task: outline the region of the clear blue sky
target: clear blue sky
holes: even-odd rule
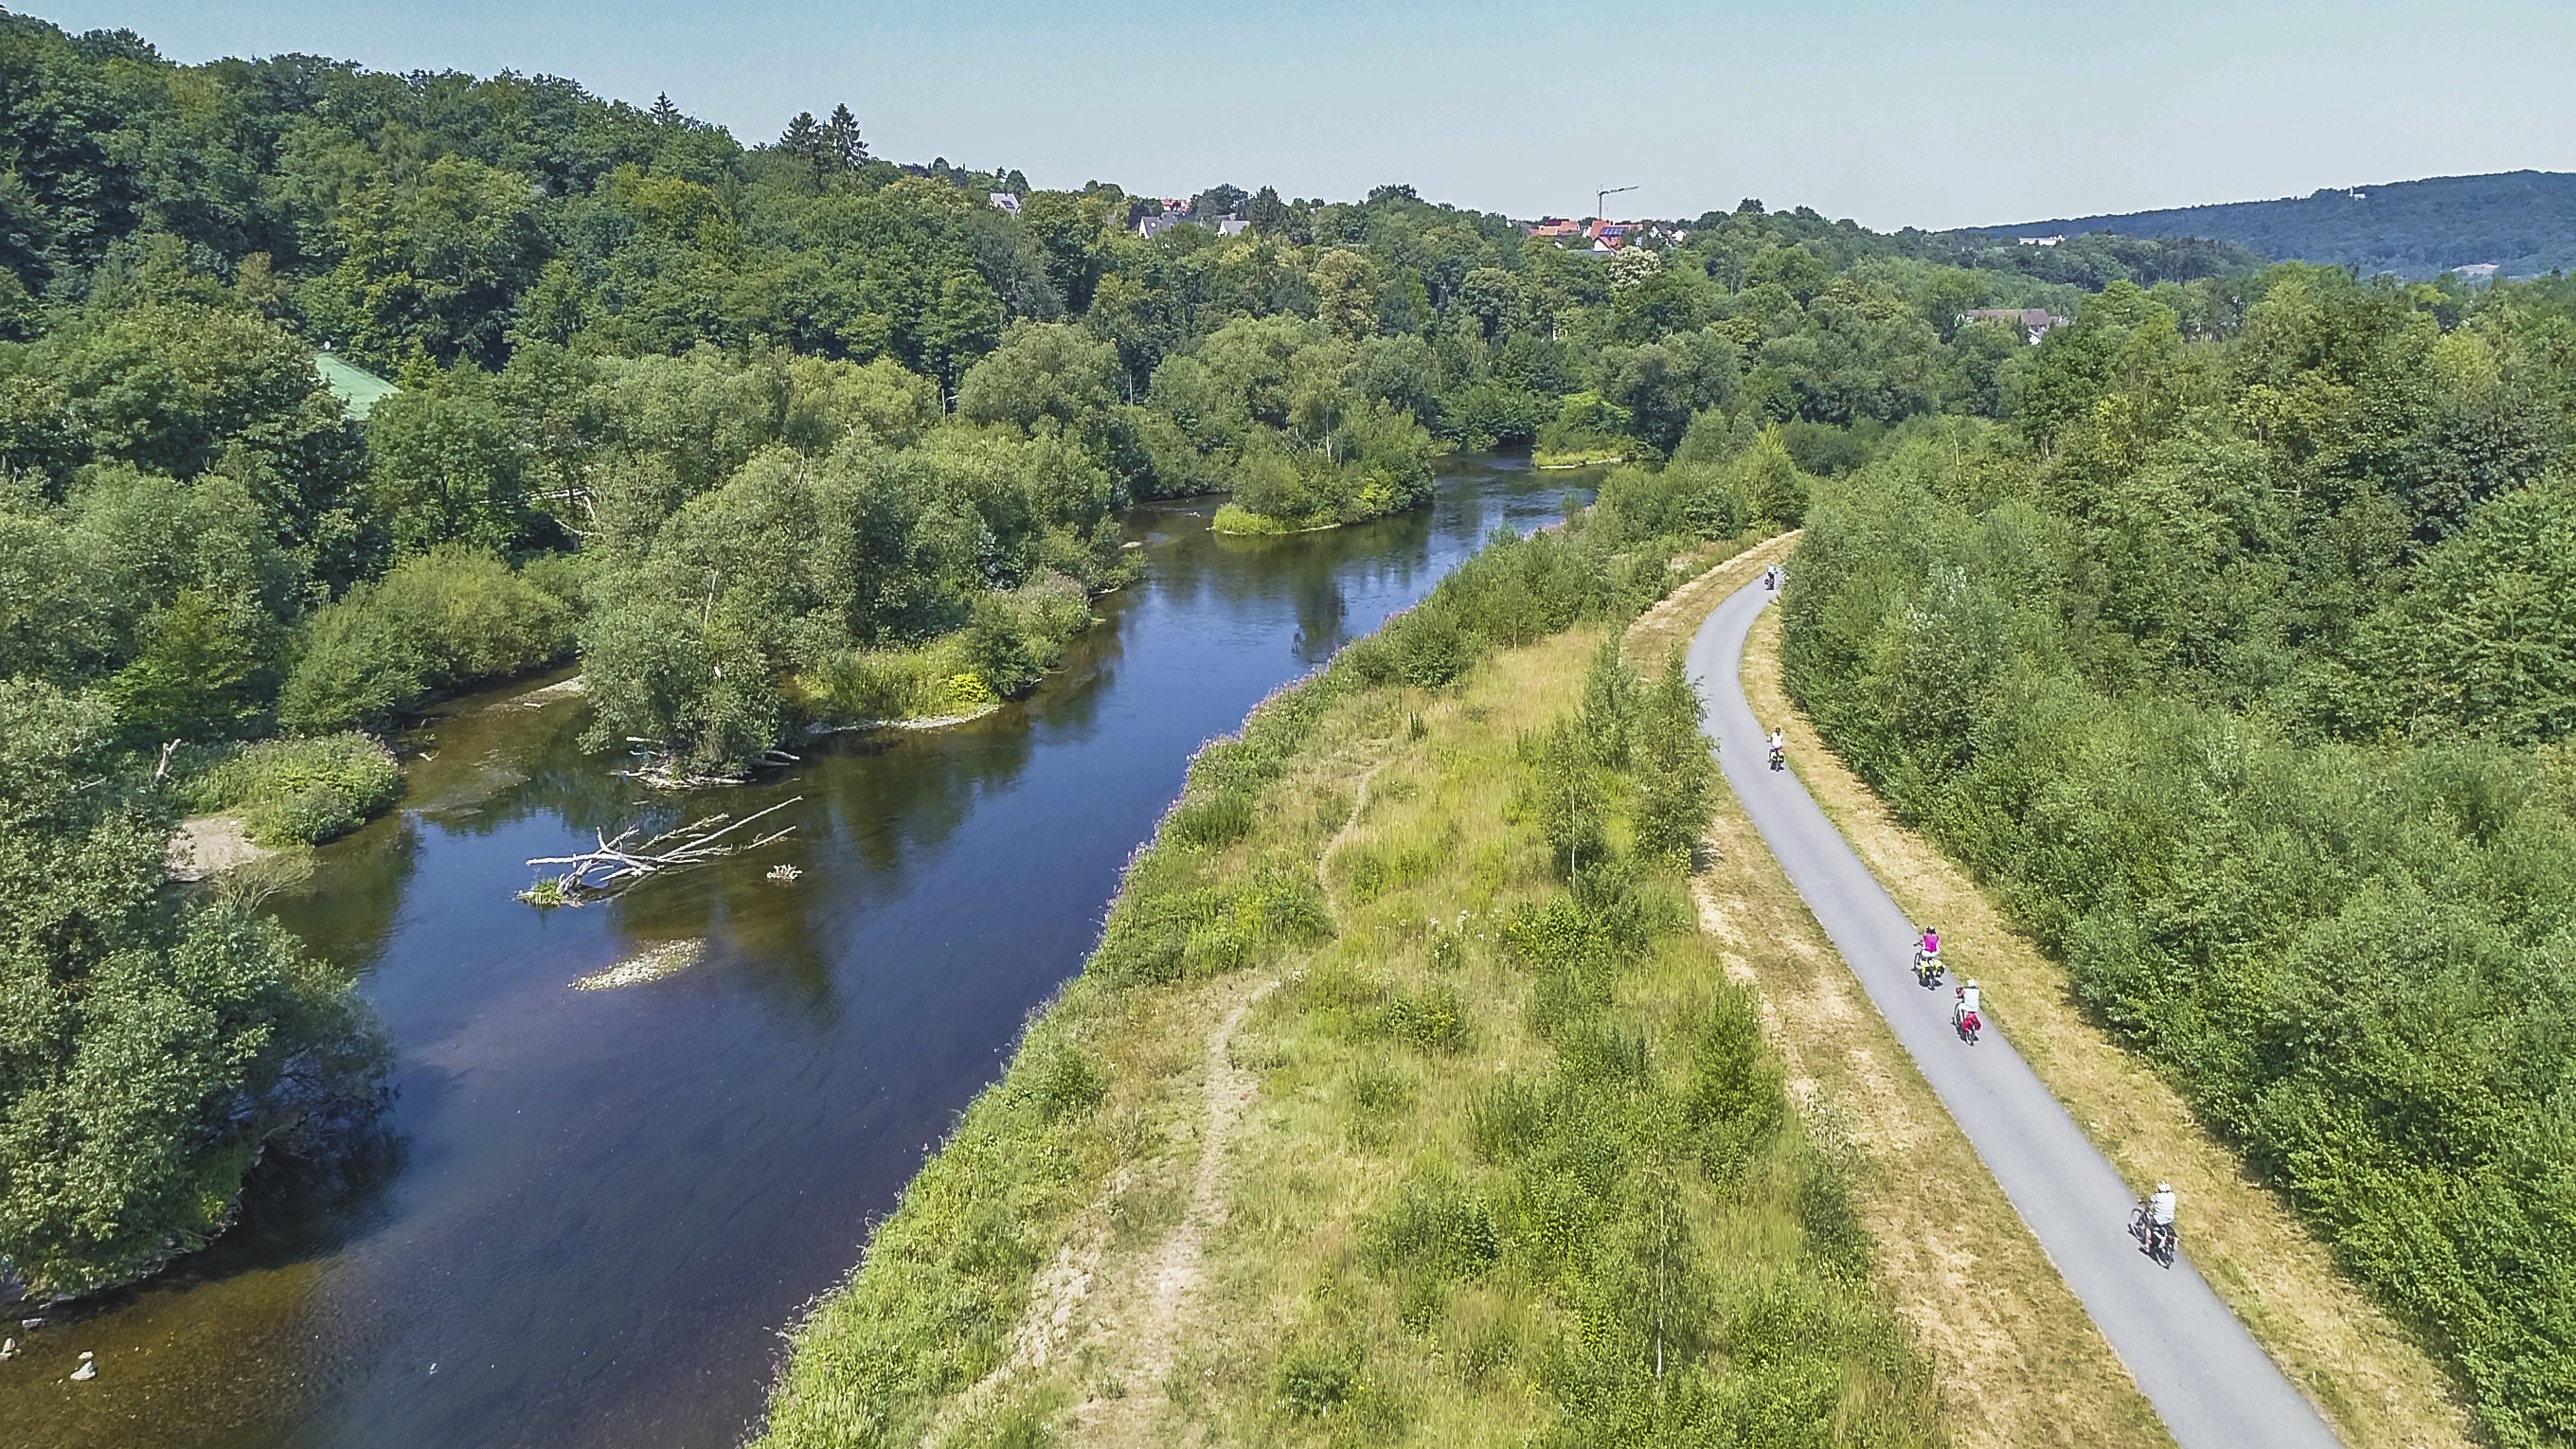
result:
[[[1113,6],[1004,0],[893,3],[499,0],[36,0],[20,8],[70,28],[131,27],[179,61],[305,50],[387,69],[519,70],[571,76],[600,94],[646,103],[658,91],[749,143],[774,136],[793,112],[849,102],[879,155],[1019,167],[1040,187],[1110,179],[1138,192],[1185,193],[1219,181],[1339,198],[1402,180],[1431,198],[1521,215],[1589,212],[1596,187],[1640,183],[1612,212],[1685,217],[1750,196],[1881,226],[1941,227],[2306,193],[2318,187],[2514,169],[2576,169],[2576,4],[2165,0],[2161,3],[1805,0],[1801,3],[1462,4],[1443,0],[1275,0],[1258,6],[1167,0]]]

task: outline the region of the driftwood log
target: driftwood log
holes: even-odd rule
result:
[[[801,795],[736,820],[720,812],[637,842],[641,827],[633,827],[613,839],[598,831],[598,848],[573,855],[529,859],[528,866],[565,866],[561,872],[521,896],[538,904],[572,904],[611,895],[653,874],[728,857],[742,850],[756,850],[794,833],[795,825],[785,825],[744,843],[722,839],[802,800]]]
[[[654,742],[637,737],[628,737],[628,743],[647,747],[633,752],[639,764],[634,769],[615,771],[620,777],[636,780],[652,788],[675,791],[740,785],[748,782],[748,771],[702,771],[683,769],[677,754],[655,747]],[[761,768],[773,768],[800,763],[800,757],[782,749],[772,748],[764,751],[754,765]]]

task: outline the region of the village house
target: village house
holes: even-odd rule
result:
[[[1961,313],[1961,322],[1990,321],[2017,323],[2023,327],[2029,344],[2036,345],[2055,327],[2066,325],[2071,319],[2057,316],[2042,309],[1978,308]]]
[[[989,193],[989,200],[991,205],[1015,217],[1021,214],[1020,199],[1013,193],[1001,191]]]
[[[1614,222],[1596,219],[1583,233],[1594,242],[1593,251],[1615,250],[1634,241],[1643,229],[1643,224],[1635,222]]]

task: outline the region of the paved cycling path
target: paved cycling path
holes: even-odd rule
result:
[[[1741,687],[1741,664],[1747,633],[1771,596],[1756,582],[1725,600],[1694,637],[1686,664],[1710,706],[1709,723],[1726,777],[1778,862],[2055,1265],[2183,1449],[2334,1449],[2339,1443],[2317,1412],[2289,1383],[2184,1257],[2167,1271],[2143,1256],[2126,1228],[2135,1200],[2113,1169],[2000,1033],[1991,1029],[1971,1048],[1949,1026],[1950,989],[1923,990],[1911,974],[1912,925],[1791,772],[1767,770],[1765,739]],[[2192,1210],[2184,1203],[2181,1224],[2188,1242]]]

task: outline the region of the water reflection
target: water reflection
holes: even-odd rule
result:
[[[322,1183],[263,1168],[238,1230],[177,1273],[55,1328],[0,1378],[0,1441],[52,1445],[726,1445],[758,1411],[781,1327],[855,1262],[870,1214],[883,1211],[957,1110],[992,1076],[1025,1014],[1080,964],[1121,864],[1177,788],[1188,753],[1274,687],[1414,600],[1497,524],[1525,528],[1556,516],[1561,485],[1488,460],[1453,468],[1431,510],[1357,529],[1263,541],[1215,539],[1202,506],[1138,510],[1130,537],[1151,540],[1148,577],[1100,604],[1102,618],[1034,698],[955,730],[834,736],[781,778],[673,803],[647,795],[577,748],[582,701],[534,686],[464,703],[422,731],[406,811],[324,851],[311,886],[275,902],[282,920],[362,976],[401,1050],[391,1137],[347,1180]],[[755,810],[794,797],[795,836],[758,853],[651,882],[606,905],[541,914],[511,901],[532,856],[559,854],[644,818]],[[705,941],[697,965],[646,987],[574,993],[568,983],[659,943]],[[81,1348],[99,1353],[96,1384],[61,1381]]]

